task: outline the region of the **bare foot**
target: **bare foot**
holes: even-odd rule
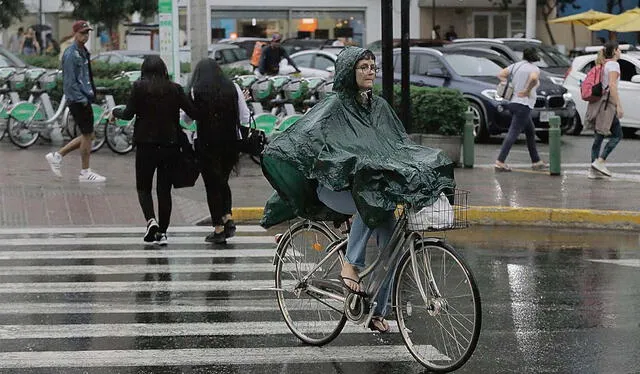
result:
[[[341,277],[345,285],[354,292],[359,293],[357,292],[362,292],[361,287],[359,281],[360,281],[359,276],[357,270],[354,266],[350,264],[345,262],[343,265],[341,272]]]

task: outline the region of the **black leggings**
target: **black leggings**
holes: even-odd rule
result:
[[[208,206],[212,221],[212,226],[219,226],[223,225],[223,216],[227,214],[231,214],[232,200],[231,191],[228,182],[233,165],[229,162],[224,162],[223,156],[212,151],[211,148],[204,146],[196,140],[196,152],[200,169],[205,186]]]
[[[172,207],[171,192],[172,185],[170,180],[169,169],[169,162],[177,156],[177,148],[173,147],[144,143],[137,143],[136,148],[136,186],[139,202],[146,220],[156,217],[154,210],[153,198],[151,193],[154,174],[157,168],[157,181],[156,186],[158,205],[158,222],[160,232],[165,233],[169,225]]]

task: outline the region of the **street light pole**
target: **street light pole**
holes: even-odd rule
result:
[[[383,96],[391,106],[393,104],[393,5],[392,0],[381,0],[382,42],[382,86]]]

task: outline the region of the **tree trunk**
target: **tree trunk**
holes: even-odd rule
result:
[[[551,29],[549,22],[549,16],[556,6],[554,2],[554,7],[550,7],[547,2],[547,5],[543,7],[542,14],[544,19],[545,25],[545,27],[548,33],[550,38],[551,44],[555,46],[556,42],[552,32]],[[548,10],[544,9],[548,7]]]

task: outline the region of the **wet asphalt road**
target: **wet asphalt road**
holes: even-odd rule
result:
[[[273,285],[273,267],[269,264],[274,251],[269,232],[261,232],[258,227],[245,226],[225,249],[202,243],[206,228],[190,228],[170,236],[171,244],[164,251],[139,245],[139,233],[131,229],[70,228],[67,232],[0,229],[0,373],[421,373],[426,371],[412,360],[397,333],[381,335],[350,325],[336,340],[322,348],[306,347],[290,334],[278,310],[272,292],[254,289]],[[477,280],[482,298],[483,324],[477,350],[459,373],[640,373],[640,241],[637,232],[478,227],[448,234],[448,241],[463,253]]]

